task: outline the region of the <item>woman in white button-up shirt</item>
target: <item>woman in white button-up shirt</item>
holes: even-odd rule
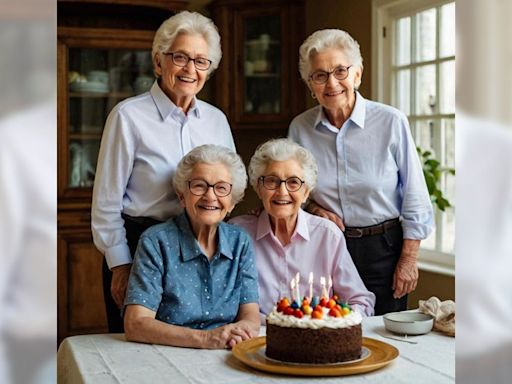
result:
[[[232,134],[225,115],[215,107],[196,98],[209,76],[218,66],[222,55],[218,31],[211,20],[197,13],[182,12],[165,21],[155,34],[152,52],[154,74],[157,78],[150,91],[123,101],[114,107],[107,119],[100,148],[93,194],[92,217],[92,229],[95,246],[105,255],[104,272],[104,291],[110,332],[123,332],[122,320],[119,314],[124,298],[133,256],[140,234],[149,226],[177,215],[181,210],[176,194],[171,185],[171,180],[180,159],[193,148],[203,144],[219,144],[235,150]]]

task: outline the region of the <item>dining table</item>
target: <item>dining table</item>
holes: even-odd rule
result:
[[[323,383],[371,383],[393,383],[438,384],[455,382],[455,339],[436,331],[416,336],[407,336],[390,333],[385,329],[382,316],[365,317],[362,324],[364,344],[383,346],[388,353],[386,359],[377,370],[359,371],[353,367],[364,366],[364,362],[358,362],[333,370],[328,365],[324,372],[330,376],[311,377],[302,375],[307,371],[301,365],[285,364],[285,371],[277,374],[271,370],[256,368],[243,362],[239,355],[244,353],[244,348],[237,348],[238,355],[228,349],[206,350],[130,342],[126,340],[124,334],[99,334],[72,336],[63,340],[58,349],[57,358],[58,384],[70,383],[74,384],[85,383],[103,384],[110,383],[195,383],[202,384],[223,383],[227,384],[278,383],[303,383],[319,380]],[[261,340],[264,344],[265,327],[261,327],[259,340],[249,340],[253,345]],[[257,351],[262,355],[256,358],[263,361],[263,368],[270,362],[265,362],[264,352]]]

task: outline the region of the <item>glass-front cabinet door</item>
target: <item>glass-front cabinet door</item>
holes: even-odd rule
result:
[[[259,1],[227,0],[213,0],[210,5],[213,17],[221,35],[223,54],[222,60],[212,79],[213,87],[213,103],[225,112],[233,130],[246,129],[273,130],[275,134],[284,134],[292,118],[305,109],[305,84],[301,81],[298,71],[298,49],[304,38],[304,9],[302,0],[263,0]]]
[[[68,168],[68,187],[72,188],[89,187],[93,185],[100,140],[107,115],[116,104],[123,99],[148,91],[153,83],[154,79],[152,71],[151,54],[146,50],[77,48],[70,48],[68,52],[68,92],[69,97],[68,130],[69,143],[68,150],[69,161]]]
[[[118,36],[114,45],[106,39],[94,41],[62,35],[58,42],[62,55],[59,64],[59,189],[59,195],[74,196],[89,194],[93,185],[99,148],[104,125],[107,117],[112,108],[123,99],[148,91],[154,82],[151,55],[151,40],[143,44],[139,41],[134,43],[120,41]],[[72,36],[73,29],[67,29]]]
[[[270,15],[266,17],[260,16],[243,18],[244,39],[243,44],[243,96],[243,112],[259,114],[279,114],[282,108],[281,103],[281,25],[279,15]]]

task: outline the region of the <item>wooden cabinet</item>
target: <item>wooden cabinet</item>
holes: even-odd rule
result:
[[[299,0],[289,1],[267,0],[253,1],[231,0],[218,0],[211,3],[212,14],[222,39],[223,58],[213,78],[214,88],[214,103],[226,113],[231,126],[234,130],[255,128],[256,129],[286,130],[292,118],[305,109],[305,88],[298,71],[298,49],[304,38],[304,2]]]
[[[98,152],[103,128],[108,113],[122,99],[144,92],[151,86],[153,81],[151,49],[154,33],[160,24],[178,10],[185,8],[187,1],[143,0],[90,0],[86,1],[58,0],[57,58],[58,64],[58,277],[58,340],[77,334],[107,332],[107,326],[103,299],[102,268],[103,257],[93,244],[90,223],[91,198]]]

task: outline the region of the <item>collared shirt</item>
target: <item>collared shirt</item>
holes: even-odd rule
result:
[[[172,178],[178,163],[184,155],[197,146],[204,144],[214,144],[223,145],[235,151],[235,147],[229,125],[225,116],[220,110],[195,98],[193,104],[187,115],[170,100],[155,81],[149,92],[123,101],[114,107],[106,121],[100,148],[94,185],[92,212],[92,231],[95,245],[105,255],[109,268],[132,262],[127,242],[122,213],[132,216],[143,216],[150,217],[163,221],[182,212],[172,185]]]
[[[234,218],[229,222],[239,225],[245,229],[252,238],[255,252],[255,258],[259,279],[260,313],[267,315],[280,297],[291,297],[290,288],[290,281],[299,271],[300,275],[299,291],[301,297],[310,295],[308,280],[310,272],[313,272],[314,281],[313,288],[313,295],[322,296],[320,277],[324,276],[327,282],[332,277],[333,289],[340,298],[346,301],[364,316],[370,316],[374,314],[375,295],[367,290],[358,273],[346,246],[345,239],[340,229],[331,221],[310,214],[300,209],[298,215],[296,227],[288,245],[283,246],[272,231],[268,214],[264,211],[257,217],[253,215],[247,215]]]
[[[217,252],[209,261],[202,251],[190,227],[186,212],[176,217],[150,228],[141,236],[129,279],[125,305],[138,304],[156,312],[156,319],[172,324],[199,329],[211,329],[234,321],[241,304],[258,302],[257,272],[254,263],[253,249],[249,236],[238,227],[221,222],[217,228],[218,234]]]
[[[406,116],[398,110],[390,106],[364,99],[360,94],[356,92],[356,102],[351,115],[339,130],[329,122],[321,106],[317,106],[302,113],[291,122],[288,136],[299,144],[310,150],[315,157],[318,165],[318,184],[310,195],[318,204],[342,217],[346,226],[353,227],[361,227],[374,225],[401,216],[404,238],[421,240],[427,238],[433,228],[433,211],[421,166],[412,137]]]

